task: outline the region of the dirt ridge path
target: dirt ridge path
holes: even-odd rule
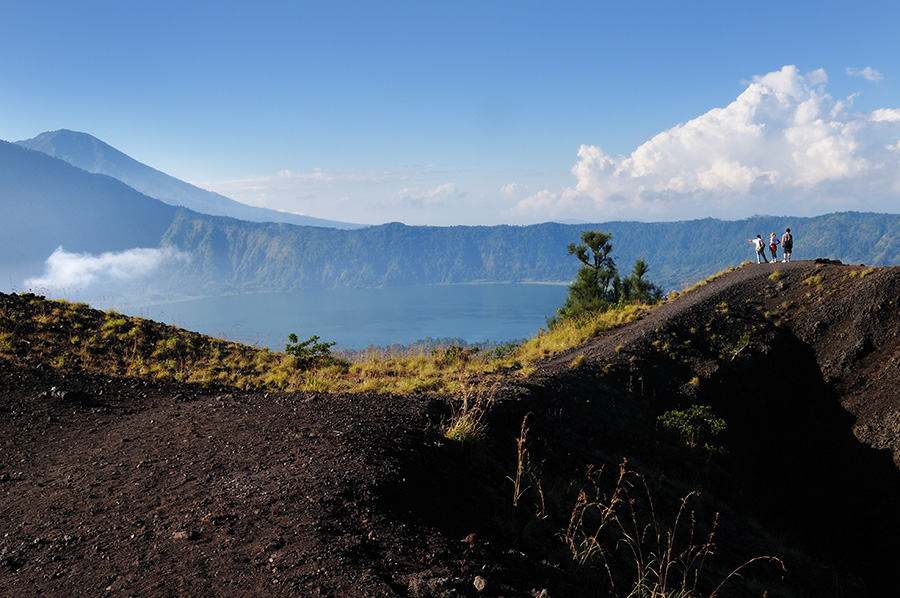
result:
[[[574,358],[580,355],[594,361],[609,359],[615,355],[617,347],[629,348],[643,342],[650,335],[674,325],[693,311],[709,311],[709,303],[757,296],[760,290],[776,271],[794,281],[802,281],[822,265],[820,261],[812,260],[786,262],[749,264],[719,276],[652,309],[638,320],[600,335],[584,345],[561,353],[541,362],[538,367],[538,376],[551,375],[567,368]]]

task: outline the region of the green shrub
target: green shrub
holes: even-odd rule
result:
[[[673,429],[678,432],[682,440],[690,447],[696,447],[702,443],[705,448],[713,452],[719,452],[720,448],[709,445],[706,441],[722,432],[726,427],[726,423],[723,419],[716,417],[711,406],[693,405],[685,410],[671,410],[660,415],[658,419],[664,427]]]
[[[299,368],[308,368],[317,363],[327,363],[335,359],[331,354],[331,347],[338,343],[334,342],[319,343],[319,335],[310,336],[306,341],[300,342],[296,334],[291,333],[288,338],[288,343],[285,348],[286,354],[297,358],[296,363]]]

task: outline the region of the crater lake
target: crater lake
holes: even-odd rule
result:
[[[502,343],[526,339],[536,335],[566,299],[567,287],[561,284],[487,283],[473,284],[322,290],[241,294],[117,308],[123,314],[143,317],[212,336],[283,351],[289,334],[295,333],[302,341],[316,334],[322,342],[337,342],[335,350],[364,349],[371,346],[407,345],[430,339],[459,339],[471,343],[491,342]]]

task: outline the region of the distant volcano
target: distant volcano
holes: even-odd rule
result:
[[[43,133],[31,139],[17,142],[18,145],[56,157],[88,172],[110,176],[122,182],[146,195],[171,205],[183,207],[205,214],[223,216],[254,222],[279,222],[299,225],[346,229],[359,228],[360,225],[322,219],[246,205],[216,193],[199,188],[141,163],[102,141],[88,134],[63,129]]]

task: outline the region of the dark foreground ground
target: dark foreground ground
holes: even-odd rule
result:
[[[565,542],[578,492],[601,467],[613,483],[622,464],[654,498],[654,522],[674,522],[681,499],[695,491],[696,546],[705,543],[713,529],[716,548],[693,595],[710,596],[727,573],[758,555],[779,558],[752,564],[715,596],[889,596],[900,592],[892,567],[900,553],[896,454],[900,454],[898,270],[797,261],[791,264],[745,266],[666,303],[639,320],[545,363],[527,381],[500,375],[485,402],[487,438],[479,447],[460,447],[440,436],[440,423],[452,413],[446,400],[422,397],[258,393],[59,372],[48,366],[25,369],[0,358],[0,594],[7,596],[625,596],[629,591],[608,581],[630,567],[620,556],[592,566],[576,566]],[[658,424],[658,414],[692,404],[710,405],[729,424],[715,451],[689,447]],[[525,469],[521,488],[513,483]]]

